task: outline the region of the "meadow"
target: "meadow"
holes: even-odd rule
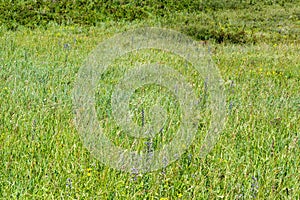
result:
[[[151,12],[147,18],[136,17],[139,13],[123,16],[126,12],[102,14],[119,17],[93,23],[83,23],[79,21],[55,21],[36,23],[30,23],[20,20],[13,23],[3,20],[0,29],[0,199],[156,199],[160,200],[175,199],[300,199],[300,75],[300,5],[298,1],[278,1],[278,3],[260,4],[238,7],[236,2],[225,6],[218,1],[214,4],[206,4],[201,12],[181,9],[176,12],[168,11],[166,16],[162,16],[162,12],[145,9],[143,13]],[[198,155],[201,142],[207,131],[211,117],[205,105],[205,81],[195,75],[193,68],[175,55],[149,50],[134,52],[116,60],[99,80],[99,87],[95,94],[98,119],[108,137],[117,145],[138,150],[144,148],[145,140],[136,141],[121,131],[111,116],[110,98],[112,91],[124,72],[134,66],[134,63],[150,63],[165,62],[174,67],[192,83],[199,97],[203,99],[202,117],[195,141],[178,160],[157,171],[143,174],[138,172],[129,173],[113,169],[97,160],[84,145],[82,139],[75,126],[72,97],[72,93],[79,70],[90,53],[101,42],[117,34],[131,29],[145,26],[160,27],[174,29],[190,36],[207,48],[224,81],[226,97],[226,123],[214,148],[204,158]],[[157,137],[156,148],[172,139],[172,134],[180,122],[178,103],[174,97],[163,89],[156,86],[149,86],[136,91],[131,101],[131,108],[135,114],[135,122],[140,125],[144,122],[140,115],[141,111],[145,112],[145,123],[147,124],[149,109],[158,98],[167,109],[170,127],[165,134]],[[123,4],[124,9],[133,9],[131,4]],[[174,9],[175,4],[168,4],[167,8]],[[4,8],[2,1],[0,8]]]

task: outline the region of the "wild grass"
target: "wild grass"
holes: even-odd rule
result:
[[[78,71],[91,50],[100,42],[115,34],[134,27],[142,26],[146,23],[159,26],[157,21],[119,23],[113,22],[100,24],[96,27],[68,26],[49,25],[47,29],[42,28],[33,30],[21,28],[17,31],[1,31],[0,53],[0,156],[2,161],[0,165],[0,197],[6,199],[163,199],[299,199],[300,134],[299,99],[300,73],[299,41],[293,39],[281,41],[260,41],[256,44],[210,43],[210,49],[214,62],[218,67],[225,82],[227,108],[227,119],[226,126],[213,150],[204,158],[199,158],[198,154],[202,135],[206,132],[209,115],[204,113],[203,125],[199,132],[200,136],[179,160],[161,170],[146,174],[134,173],[126,173],[111,169],[94,158],[84,146],[79,134],[75,128],[71,94]],[[102,87],[98,90],[97,103],[98,118],[108,121],[107,127],[114,141],[123,147],[131,147],[131,141],[121,141],[112,136],[118,132],[110,117],[104,115],[103,109],[109,107],[109,96],[111,89],[121,74],[119,70],[123,68],[129,69],[134,62],[151,62],[164,61],[174,65],[190,80],[196,82],[200,95],[204,95],[204,81],[194,77],[190,67],[181,67],[184,63],[178,58],[172,55],[158,54],[154,51],[145,51],[119,59],[111,68],[112,74],[98,81]],[[136,119],[141,124],[140,112],[142,108],[147,111],[153,100],[163,93],[156,86],[137,91],[132,101],[133,108],[137,108]],[[169,107],[175,117],[177,106],[176,101]],[[168,102],[173,100],[172,95],[162,95],[170,98],[163,101]],[[146,96],[144,104],[139,104],[138,100]]]

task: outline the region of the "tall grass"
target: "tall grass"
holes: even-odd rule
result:
[[[201,139],[206,132],[209,119],[209,114],[204,112],[202,125],[198,132],[199,136],[182,157],[177,161],[158,171],[146,174],[137,172],[127,173],[112,169],[95,159],[84,146],[78,132],[75,128],[71,94],[78,71],[87,55],[100,42],[115,34],[134,27],[147,25],[172,27],[176,18],[159,18],[155,19],[130,22],[113,22],[99,23],[98,26],[67,25],[59,26],[51,23],[47,28],[37,27],[33,30],[20,26],[16,32],[1,27],[0,54],[0,147],[0,197],[6,199],[129,199],[300,199],[299,179],[300,148],[299,131],[299,89],[300,73],[299,43],[292,33],[278,40],[269,30],[273,28],[272,20],[268,23],[262,19],[267,25],[260,31],[267,39],[260,39],[253,43],[220,43],[211,39],[209,43],[213,59],[218,67],[225,82],[227,100],[227,124],[214,148],[204,159],[198,156]],[[129,55],[116,61],[110,68],[111,75],[99,80],[100,87],[96,96],[98,118],[105,116],[104,109],[108,108],[110,88],[114,86],[114,81],[118,81],[119,67],[130,68],[134,62],[153,62],[162,61],[170,63],[170,66],[178,67],[188,80],[196,82],[200,95],[204,94],[204,81],[193,76],[191,68],[184,66],[184,62],[173,55],[158,54],[152,50]],[[147,119],[147,108],[159,94],[158,88],[152,87],[138,90],[132,100],[133,109],[140,98],[147,97],[143,105]],[[106,132],[118,145],[126,147],[131,145],[130,140],[122,141],[114,136],[118,130],[107,115],[101,122],[110,130]],[[297,32],[298,23],[297,14],[299,7],[295,5],[285,8],[294,12],[282,16],[284,27],[294,27]],[[224,16],[229,16],[228,22],[242,26],[243,21],[234,21],[236,15],[228,11],[217,12],[220,19]],[[271,11],[263,9],[254,16],[273,16]],[[141,123],[140,108],[137,107],[136,120]],[[176,19],[184,19],[184,14],[179,12]],[[273,8],[277,11],[283,10],[277,3]],[[241,11],[237,11],[238,16],[247,16]],[[190,14],[194,17],[201,17],[203,14]],[[170,108],[176,111],[176,101]],[[169,95],[169,101],[173,102],[173,97]],[[178,21],[179,25],[185,21]]]

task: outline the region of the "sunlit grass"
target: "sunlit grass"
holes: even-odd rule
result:
[[[299,130],[299,109],[300,61],[299,54],[300,44],[296,42],[269,44],[264,42],[255,45],[211,44],[212,57],[219,68],[225,83],[227,99],[227,122],[218,142],[212,151],[204,158],[199,158],[201,135],[181,158],[164,169],[148,174],[123,173],[109,168],[92,157],[89,152],[82,144],[81,138],[74,125],[71,95],[77,73],[88,54],[100,42],[116,33],[131,28],[131,23],[108,25],[96,28],[89,28],[56,26],[32,31],[26,29],[15,32],[3,32],[0,42],[0,155],[2,161],[0,165],[0,195],[5,199],[62,198],[79,199],[91,198],[102,199],[211,199],[223,198],[228,199],[247,199],[255,197],[259,199],[296,199],[300,197],[299,178],[300,149]],[[143,59],[141,53],[128,58],[119,59],[125,68],[131,63],[163,60],[172,64],[184,65],[181,60],[171,55],[165,55]],[[198,87],[199,95],[203,95],[203,80],[198,80],[189,68],[177,68]],[[149,90],[136,92],[137,99],[143,95],[155,99],[159,93],[157,88],[148,88]],[[99,79],[99,84],[105,84],[105,90],[99,92],[109,94],[110,84],[117,80],[117,76],[113,80]],[[205,120],[199,133],[205,133],[208,125]],[[138,108],[136,120],[141,123],[139,116],[140,108]],[[148,98],[143,105],[148,107],[151,102]],[[108,99],[108,96],[97,96],[99,100]],[[133,97],[132,104],[139,105]],[[99,106],[99,118],[103,117]],[[112,130],[118,130],[110,124]],[[169,110],[176,109],[176,105]],[[125,142],[124,146],[131,144]],[[137,23],[132,26],[142,25]],[[169,99],[173,98],[170,94]]]

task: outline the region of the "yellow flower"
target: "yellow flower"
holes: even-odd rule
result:
[[[181,198],[183,196],[180,192],[178,195],[178,198]]]
[[[92,168],[87,168],[86,171],[88,172],[87,175],[87,176],[91,176],[91,174]]]
[[[85,169],[89,172],[93,169],[91,168],[90,168]]]
[[[160,198],[160,200],[167,200],[169,199],[165,197],[161,197],[163,198]]]

